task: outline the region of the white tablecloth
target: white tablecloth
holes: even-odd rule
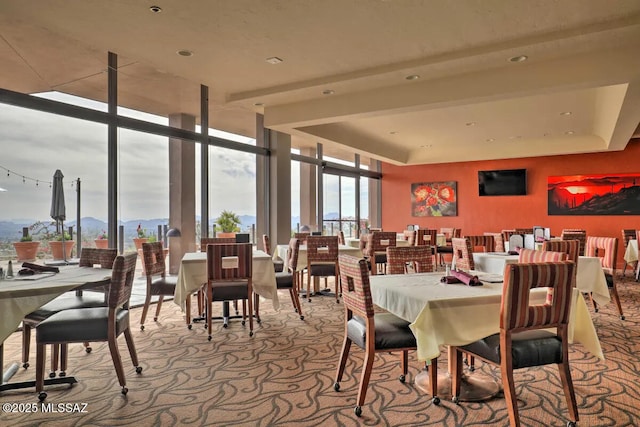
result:
[[[174,297],[174,302],[179,305],[185,310],[185,305],[187,296],[199,289],[207,280],[207,256],[206,252],[185,253],[182,259],[178,274],[178,279]],[[275,310],[279,310],[279,302],[275,276],[275,272],[271,256],[260,250],[253,250],[252,277],[253,291],[262,297],[271,300]]]
[[[111,277],[111,270],[87,267],[68,266],[60,268],[60,274],[27,276],[32,280],[8,279],[0,281],[0,342],[4,341],[10,334],[14,332],[22,320],[24,316],[36,310],[57,297],[86,283],[98,282]]]
[[[486,283],[482,286],[474,287],[458,284],[445,285],[440,283],[441,273],[426,273],[422,274],[370,276],[372,297],[375,304],[408,321],[417,341],[417,352],[419,360],[429,360],[440,355],[440,345],[464,345],[493,334],[499,332],[499,317],[501,301],[502,283]],[[575,288],[573,295],[573,300],[568,333],[570,342],[580,343],[591,353],[603,360],[604,356],[593,323],[581,292]],[[533,290],[532,302],[543,302],[546,296],[546,288]]]
[[[595,257],[580,256],[578,260],[576,283],[576,287],[582,292],[588,292],[592,293],[592,297],[599,305],[607,304],[611,300],[604,273],[599,258]],[[518,255],[501,255],[489,253],[474,253],[473,256],[476,271],[485,272],[495,274],[503,274],[505,264],[510,263],[517,263],[518,259]]]
[[[638,261],[638,242],[636,239],[632,239],[627,246],[626,251],[625,249],[624,260],[628,263],[632,263]]]
[[[301,271],[306,268],[307,264],[307,249],[306,245],[300,245],[299,250],[297,267],[296,271]],[[347,245],[339,245],[339,254],[345,253],[357,257],[362,257],[362,253],[358,247],[354,247]],[[285,268],[288,268],[287,262],[288,264],[287,255],[288,245],[277,245],[277,250],[275,255],[285,261]]]

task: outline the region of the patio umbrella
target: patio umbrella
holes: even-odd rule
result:
[[[50,215],[56,222],[56,231],[61,230],[62,232],[63,259],[66,261],[66,251],[64,248],[64,221],[66,218],[66,210],[63,183],[63,178],[64,176],[58,168],[53,176],[52,195],[52,199]]]

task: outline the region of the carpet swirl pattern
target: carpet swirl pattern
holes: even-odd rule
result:
[[[134,337],[143,372],[136,376],[122,336],[119,344],[130,392],[124,397],[121,393],[106,343],[93,343],[93,353],[85,354],[82,345],[70,345],[68,374],[78,377],[79,384],[47,387],[48,403],[87,403],[86,412],[82,413],[0,413],[0,425],[13,426],[311,426],[508,426],[508,415],[502,395],[484,402],[455,404],[445,400],[437,407],[413,385],[413,379],[423,365],[410,355],[410,372],[406,383],[399,383],[399,356],[394,354],[377,355],[361,419],[353,415],[363,357],[362,351],[356,347],[352,351],[339,393],[332,388],[343,336],[344,307],[328,297],[315,297],[312,303],[302,302],[305,320],[301,321],[293,310],[287,294],[281,293],[281,311],[273,312],[268,301],[261,304],[262,323],[256,326],[255,335],[249,338],[248,329],[234,319],[227,330],[215,323],[213,339],[210,343],[201,323],[188,330],[178,307],[171,302],[164,304],[159,322],[147,321],[146,329],[141,331],[136,327],[141,310],[134,308],[132,318]],[[601,307],[598,313],[591,312],[606,359],[603,363],[577,345],[570,346],[570,358],[580,417],[579,426],[634,426],[640,424],[640,360],[640,285],[627,277],[619,282],[619,291],[626,317],[624,321],[619,319],[613,303]],[[516,370],[515,379],[523,426],[564,426],[568,415],[556,366]],[[0,393],[0,403],[38,403],[35,390],[18,390]],[[14,333],[5,343],[5,363],[20,360],[20,333]],[[30,380],[35,376],[35,354],[31,354],[31,367],[19,371],[12,380]],[[499,378],[499,372],[479,362],[479,370]],[[445,351],[439,361],[439,369],[445,371],[447,364]]]

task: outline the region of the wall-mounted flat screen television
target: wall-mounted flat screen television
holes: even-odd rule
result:
[[[508,170],[478,171],[479,196],[484,196],[527,195],[526,169],[512,169]]]

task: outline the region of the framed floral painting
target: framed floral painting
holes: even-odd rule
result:
[[[411,184],[411,202],[412,216],[416,217],[433,216],[457,216],[457,184],[454,180],[446,182],[415,183]]]

